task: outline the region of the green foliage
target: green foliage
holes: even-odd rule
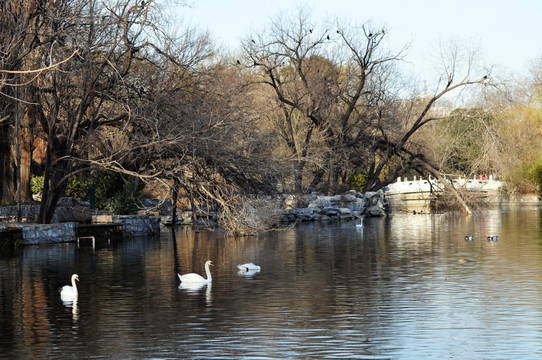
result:
[[[134,197],[129,196],[129,194],[126,194],[126,190],[121,192],[117,193],[112,197],[105,200],[104,205],[104,209],[107,213],[111,214],[124,215],[128,215],[137,213],[138,209],[138,199]]]
[[[542,158],[539,158],[536,162],[531,165],[528,170],[527,173],[528,180],[532,181],[537,187],[539,194],[542,195]]]
[[[41,196],[42,194],[44,183],[44,175],[40,176],[32,175],[30,180],[31,190],[32,194]]]
[[[532,105],[518,104],[518,105],[508,108],[498,114],[498,123],[497,134],[503,150],[502,159],[502,177],[506,180],[507,186],[511,192],[523,194],[530,194],[542,191],[540,187],[541,182],[536,178],[541,179],[537,175],[537,170],[540,166],[542,150],[542,144],[540,140],[542,135],[542,109],[537,106]]]
[[[110,213],[119,214],[134,214],[137,210],[137,196],[140,192],[142,188],[136,181],[131,181],[127,180],[117,173],[104,171],[98,171],[88,174],[82,174],[70,179],[66,191],[66,195],[77,199],[80,201],[88,201],[91,186],[95,189],[96,207],[103,209]]]
[[[89,192],[91,187],[95,188],[96,201],[99,205],[101,203],[106,199],[114,196],[117,192],[121,191],[125,180],[117,173],[102,171],[97,171],[89,174],[81,174],[71,178],[68,182],[66,193],[67,196],[75,198],[80,201],[84,201],[89,199]]]
[[[367,182],[367,178],[366,174],[359,172],[361,171],[355,170],[350,175],[347,181],[347,182],[351,189],[355,190],[359,192],[362,191],[365,186]]]

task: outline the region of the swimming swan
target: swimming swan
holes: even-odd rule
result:
[[[181,274],[177,274],[181,282],[190,283],[208,283],[212,282],[212,278],[209,266],[214,266],[211,260],[207,260],[205,264],[205,270],[207,278],[208,279],[206,279],[200,275],[195,273],[191,273],[182,275]]]
[[[63,286],[63,287],[60,294],[63,301],[72,301],[77,300],[78,296],[78,292],[75,280],[79,281],[79,278],[77,274],[73,274],[71,278],[71,286],[69,285]]]
[[[251,272],[256,272],[261,270],[261,267],[252,263],[247,263],[238,265],[237,266],[240,271]]]
[[[185,290],[189,293],[199,293],[199,290],[203,289],[203,287],[208,286],[212,286],[212,282],[181,282],[181,283],[178,288],[181,290]]]

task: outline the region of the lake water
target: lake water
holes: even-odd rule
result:
[[[197,233],[182,227],[174,235],[165,227],[160,238],[127,239],[110,244],[99,238],[95,248],[89,245],[79,247],[74,243],[49,246],[30,246],[0,257],[0,358],[233,359],[314,359],[318,358],[395,359],[542,359],[542,236],[541,211],[506,212],[490,211],[467,216],[456,214],[434,215],[395,215],[384,218],[365,218],[363,229],[357,229],[354,222],[303,225],[290,229],[270,232],[257,237],[229,238],[219,231]],[[208,258],[214,261],[212,285],[197,289],[180,288],[177,273],[197,272],[204,275],[203,265]],[[59,289],[68,283],[72,273],[79,274],[79,300],[75,306],[61,302]],[[252,261],[263,269],[253,276],[238,273],[236,264]],[[487,235],[498,235],[498,242],[487,241]],[[465,235],[473,235],[473,241],[464,241]]]

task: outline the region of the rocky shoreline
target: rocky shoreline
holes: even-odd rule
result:
[[[351,220],[367,216],[384,216],[389,213],[391,208],[389,203],[386,199],[383,191],[371,192],[361,193],[353,191],[343,195],[326,196],[314,194],[303,196],[288,195],[285,200],[285,209],[281,215],[281,223],[287,223],[313,221],[324,221]]]
[[[80,229],[109,224],[113,228],[120,228],[123,236],[133,237],[138,236],[151,236],[160,233],[160,225],[171,225],[171,205],[170,201],[147,200],[144,205],[145,209],[138,215],[103,215],[100,211],[91,209],[87,202],[80,202],[69,198],[65,198],[60,201],[51,224],[40,225],[35,223],[39,210],[39,205],[23,205],[21,208],[23,223],[17,223],[17,206],[0,207],[0,233],[4,233],[4,238],[19,245],[46,244],[77,241],[80,236]],[[383,191],[360,193],[353,191],[343,195],[326,196],[315,194],[301,196],[287,195],[282,199],[283,209],[280,215],[280,224],[288,224],[300,222],[315,221],[325,222],[358,219],[364,216],[384,216],[390,211],[390,204],[386,199]],[[218,226],[216,212],[203,216],[199,216],[198,225],[203,227],[214,228]],[[178,223],[182,225],[193,225],[192,210],[179,211]]]
[[[384,191],[380,190],[375,192],[360,193],[355,191],[351,191],[346,194],[340,195],[326,196],[318,194],[302,195],[285,195],[281,200],[280,224],[290,224],[300,222],[306,222],[317,221],[315,222],[345,221],[358,219],[364,216],[386,216],[391,210],[391,205],[386,199]],[[198,226],[213,228],[218,227],[217,219],[218,213],[211,211],[197,214],[198,221]],[[162,224],[168,225],[172,225],[171,210],[171,206],[167,201],[156,207],[157,215],[160,215]],[[179,212],[177,223],[181,225],[193,225],[193,212],[189,209]]]
[[[43,225],[35,224],[39,211],[39,205],[21,205],[23,223],[17,223],[17,206],[0,207],[0,231],[7,242],[21,244],[35,244],[77,241],[80,236],[87,235],[82,230],[87,231],[91,228],[104,228],[108,225],[112,228],[118,229],[122,236],[132,237],[137,236],[153,236],[159,234],[161,225],[172,225],[172,203],[168,200],[145,199],[142,204],[143,209],[136,215],[105,215],[99,210],[91,209],[89,202],[80,202],[70,198],[63,198],[59,202],[51,224]],[[348,221],[368,217],[380,217],[392,213],[392,204],[382,189],[378,191],[361,193],[353,191],[340,195],[327,196],[315,193],[308,195],[284,195],[280,200],[279,225],[287,225],[304,222],[323,222]],[[197,225],[201,228],[218,228],[217,218],[219,214],[215,211],[206,211],[196,212]],[[194,225],[194,214],[191,209],[178,210],[177,225]]]

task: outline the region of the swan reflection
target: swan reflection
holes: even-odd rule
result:
[[[68,308],[73,308],[75,304],[76,307],[77,306],[77,302],[71,301],[62,300],[63,305]]]
[[[208,306],[211,304],[211,297],[212,283],[210,282],[208,283],[181,283],[178,287],[180,291],[183,291],[191,295],[195,295],[199,294],[201,290],[206,286],[206,290],[205,294],[206,298],[206,302]]]
[[[77,300],[71,301],[63,300],[62,302],[65,307],[67,308],[71,308],[72,310],[72,317],[74,321],[77,321],[79,318],[79,313],[78,302]]]

